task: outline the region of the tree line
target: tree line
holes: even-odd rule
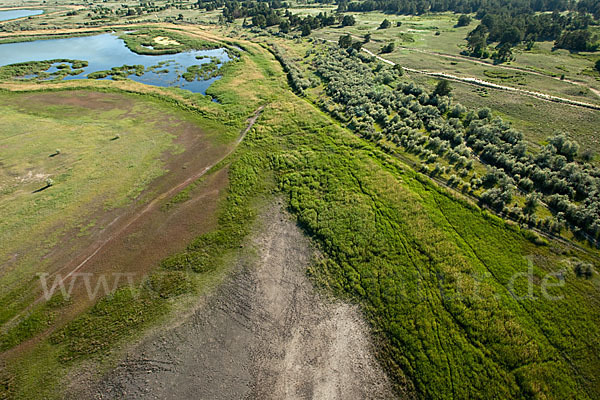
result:
[[[448,183],[472,194],[479,193],[480,200],[500,212],[539,228],[557,232],[569,226],[575,233],[593,240],[600,239],[600,169],[587,162],[594,156],[589,150],[583,151],[563,133],[549,134],[548,144],[539,152],[531,152],[522,135],[488,109],[471,110],[451,100],[449,83],[441,83],[432,93],[413,83],[399,83],[400,71],[350,47],[320,52],[314,60],[315,72],[324,80],[327,98],[321,100],[321,107],[365,137],[381,143],[383,147],[397,145],[419,156],[423,163],[423,170],[431,175],[452,174]],[[554,213],[552,217],[538,218],[534,210],[543,203]],[[474,170],[475,161],[487,166],[487,172],[479,176]],[[526,198],[525,205],[519,205],[515,200],[518,195]]]
[[[555,41],[555,48],[561,48],[573,51],[593,51],[597,49],[596,39],[589,30],[589,26],[596,23],[590,14],[582,13],[571,13],[564,15],[555,10],[552,14],[534,14],[503,8],[492,11],[485,11],[478,14],[480,21],[479,25],[467,35],[468,55],[486,58],[490,56],[487,48],[489,43],[498,42],[497,51],[501,49],[505,52],[515,45],[525,42],[529,50],[536,41]],[[506,55],[502,61],[506,61]]]

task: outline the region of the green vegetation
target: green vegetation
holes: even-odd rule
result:
[[[110,76],[113,80],[121,79],[125,79],[134,73],[137,76],[142,76],[146,72],[146,68],[142,65],[124,65],[120,67],[114,67],[110,70],[98,71],[93,72],[87,75],[87,79],[102,79]]]
[[[575,234],[595,244],[600,237],[600,201],[596,177],[600,175],[598,168],[577,160],[579,146],[562,134],[555,135],[541,152],[532,154],[523,141],[523,134],[514,130],[500,119],[494,117],[489,109],[469,110],[457,103],[453,105],[449,96],[451,89],[448,81],[441,80],[431,94],[411,83],[396,85],[394,91],[394,83],[398,76],[395,69],[354,51],[328,49],[318,50],[314,63],[316,74],[324,80],[325,92],[332,100],[320,98],[321,106],[363,136],[374,140],[392,154],[395,146],[400,146],[419,157],[423,164],[433,164],[442,156],[463,179],[451,175],[449,185],[456,187],[464,180],[462,190],[471,194],[477,191],[482,202],[508,217],[551,232],[559,232],[565,227],[572,229]],[[556,217],[542,219],[531,213],[524,213],[519,201],[512,201],[518,194],[534,192],[543,197],[549,209]],[[423,165],[422,170],[436,177],[451,170],[438,163],[433,170]],[[485,164],[483,172],[473,171],[476,161]]]
[[[219,280],[224,271],[227,254],[237,247],[252,226],[254,212],[253,199],[265,193],[272,184],[264,170],[269,158],[250,151],[231,160],[228,169],[230,182],[227,195],[220,207],[218,229],[195,240],[186,251],[168,259],[142,282],[134,287],[127,286],[104,298],[83,314],[65,325],[63,321],[56,330],[33,348],[16,357],[3,372],[0,393],[2,397],[27,398],[56,397],[60,395],[59,382],[68,370],[91,358],[100,363],[124,340],[134,338],[146,327],[163,319],[172,308],[176,299],[183,299]],[[236,85],[241,70],[252,73],[255,64],[240,64],[227,65],[231,72],[212,90],[218,93],[225,92],[222,97],[223,104],[227,104],[228,126],[223,126],[221,107],[199,95],[194,95],[196,101],[203,99],[199,106],[187,108],[183,102],[178,104],[188,111],[180,113],[208,127],[219,127],[221,139],[232,131],[238,133],[251,110],[256,106],[254,94],[259,87]],[[53,327],[65,304],[52,300],[32,310],[13,327],[0,337],[1,348],[6,350]],[[170,98],[162,96],[157,100],[142,95],[134,102],[136,113],[170,109],[161,102]],[[51,106],[30,102],[29,106],[38,107],[35,115],[54,114]],[[114,168],[97,167],[126,186],[125,174],[114,174]],[[158,134],[149,128],[153,125],[135,123],[154,141],[160,139]],[[66,142],[61,145],[61,157],[77,155],[73,146]],[[227,99],[231,87],[239,94],[250,91],[244,101],[237,97],[234,104]],[[68,112],[67,120],[81,118],[81,110],[73,109]],[[144,142],[137,145],[136,156],[145,156],[148,162],[161,165],[140,151]],[[87,133],[86,137],[106,147],[106,142]],[[72,96],[72,91],[52,93],[58,98]],[[152,168],[140,163],[139,167],[151,174]],[[8,293],[4,301],[14,302],[15,297]],[[96,124],[101,120],[101,112],[93,116]],[[110,131],[105,127],[102,137],[110,137]],[[65,189],[70,183],[64,180],[58,185]],[[118,120],[127,123],[127,118],[116,118],[113,114],[112,121]],[[90,173],[76,173],[82,178],[90,177]],[[6,93],[13,99],[25,95]],[[63,199],[64,203],[76,205],[76,201]],[[192,260],[187,264],[180,263],[182,259]],[[30,124],[17,123],[22,129]],[[266,62],[261,54],[257,62]],[[122,154],[115,152],[116,157],[124,159]],[[133,133],[129,127],[128,142]],[[259,84],[269,83],[265,77]],[[45,127],[47,135],[55,135]],[[194,116],[201,109],[203,116]],[[171,139],[170,135],[163,133],[166,139]],[[176,207],[178,203],[172,203],[170,207]],[[129,112],[124,106],[123,113]],[[267,63],[264,68],[272,68]],[[46,153],[45,162],[49,161]]]
[[[360,45],[369,43],[372,49],[389,46],[389,53],[397,56],[406,50],[394,47],[399,25],[377,32],[382,14],[369,14],[371,33],[356,35],[363,26],[362,15],[332,36],[341,48],[318,42],[280,40],[268,49],[244,41],[240,61],[223,66],[223,78],[207,91],[220,101],[212,104],[208,98],[174,89],[162,91],[158,98],[168,99],[201,124],[206,124],[232,139],[260,104],[267,108],[235,152],[214,169],[227,168],[229,187],[219,206],[217,228],[193,241],[184,251],[164,259],[146,279],[132,287],[123,287],[74,319],[57,322],[66,304],[53,300],[35,307],[0,337],[1,349],[9,349],[31,338],[40,339],[11,358],[0,375],[0,398],[59,397],[64,374],[86,362],[111,362],[111,353],[150,326],[164,321],[170,312],[220,279],[249,231],[260,201],[274,192],[284,196],[302,228],[318,245],[324,258],[308,270],[312,280],[326,290],[361,304],[375,337],[378,356],[400,390],[420,398],[598,398],[600,394],[600,320],[596,249],[556,240],[544,232],[558,232],[569,226],[575,234],[599,237],[598,168],[569,135],[546,133],[536,149],[524,141],[524,136],[489,109],[465,107],[455,100],[464,93],[461,84],[431,79],[423,83],[361,51]],[[34,94],[1,93],[1,104],[7,111],[6,142],[20,150],[9,161],[23,175],[28,166],[18,164],[25,154],[37,154],[34,164],[49,172],[52,163],[84,153],[75,151],[75,127],[103,118],[111,121],[86,134],[85,159],[70,170],[49,173],[56,181],[39,195],[65,205],[80,204],[70,196],[77,192],[104,193],[112,206],[131,200],[128,185],[136,195],[162,168],[145,142],[160,140],[160,150],[172,149],[171,136],[148,129],[143,110],[171,109],[157,99],[139,96],[135,113],[93,113],[85,118],[69,107],[13,100]],[[305,17],[275,12],[283,5],[241,7],[225,3],[221,17],[230,20],[252,17],[253,30],[270,26],[303,36],[343,21],[321,11]],[[57,218],[47,203],[33,203],[21,209],[1,211],[13,219],[1,223],[19,227],[12,236],[43,223],[34,218]],[[457,16],[437,20],[403,19],[402,28],[425,31],[414,33],[416,46],[454,28]],[[2,321],[6,322],[33,299],[21,293],[31,280],[1,294]],[[415,14],[429,2],[339,3],[344,10],[378,6],[388,12]],[[141,51],[159,34],[176,41],[154,51],[168,51],[189,45],[186,38],[150,30],[129,41]],[[22,190],[0,181],[3,196],[29,196],[45,179],[45,175]],[[484,65],[491,79],[521,83],[521,71],[500,70]],[[196,184],[163,202],[164,210],[178,207],[193,197]],[[25,127],[40,137],[36,150],[19,148]],[[483,209],[484,204],[519,223],[509,223]],[[210,66],[188,70],[188,77],[212,73]],[[98,7],[94,17],[99,21],[116,14]],[[153,5],[146,5],[140,13],[126,6],[124,16],[142,15]],[[122,152],[133,145],[147,151],[146,156]],[[92,187],[79,179],[101,173]],[[194,6],[214,10],[218,2],[202,2]],[[467,0],[458,11],[467,14],[475,3]],[[35,206],[42,211],[37,217],[27,211]],[[132,143],[132,133],[147,135]],[[23,275],[14,275],[13,282],[23,281]],[[58,146],[57,157],[47,157]],[[366,34],[370,40],[355,42]],[[66,222],[77,227],[74,217]],[[30,257],[37,262],[42,253]]]
[[[379,24],[379,29],[387,29],[391,27],[391,24],[389,20],[388,19],[384,19],[380,25]]]
[[[124,34],[120,37],[125,41],[126,46],[132,51],[138,54],[149,55],[175,54],[183,51],[192,50],[216,49],[219,45],[217,42],[210,42],[198,39],[170,30],[169,31],[158,29],[147,28]]]
[[[26,80],[60,80],[69,75],[73,76],[81,74],[84,68],[88,66],[87,61],[61,59],[43,61],[36,61],[14,64],[0,67],[0,80],[7,80],[16,78]],[[58,69],[51,73],[46,72],[54,66]]]
[[[217,58],[213,58],[210,62],[197,65],[193,65],[187,68],[187,71],[181,76],[189,82],[196,80],[207,80],[211,78],[215,77],[219,75],[219,68],[221,61]]]
[[[459,27],[468,26],[471,22],[471,17],[468,15],[464,14],[459,17],[459,18],[456,25],[454,26]]]

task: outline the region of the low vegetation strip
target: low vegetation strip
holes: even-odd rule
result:
[[[304,228],[321,243],[328,259],[311,270],[315,279],[338,293],[360,299],[376,331],[381,333],[383,359],[398,382],[412,382],[404,390],[416,390],[421,396],[443,398],[477,396],[492,397],[500,393],[506,398],[518,398],[533,393],[551,393],[557,397],[576,393],[582,385],[576,373],[569,373],[571,359],[566,359],[538,325],[545,319],[540,316],[531,316],[527,306],[514,299],[508,288],[511,275],[528,267],[523,257],[528,242],[516,231],[512,231],[501,222],[444,194],[359,140],[353,141],[321,117],[308,124],[302,116],[310,111],[302,107],[290,122],[264,129],[271,131],[303,132],[302,136],[286,135],[290,150],[278,154],[274,161],[281,189],[289,195],[290,206]],[[472,232],[457,228],[463,219],[481,228]],[[587,333],[596,330],[592,321],[598,314],[589,309],[591,319],[584,323]],[[554,303],[533,303],[530,307],[553,310]],[[520,293],[526,289],[521,281],[516,289]],[[587,361],[580,360],[576,363],[581,369]],[[464,245],[470,242],[474,243],[475,251]],[[574,279],[573,285],[587,285]]]

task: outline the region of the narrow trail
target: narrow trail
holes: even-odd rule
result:
[[[546,78],[554,79],[558,81],[566,82],[575,85],[588,89],[600,98],[600,91],[592,87],[586,85],[585,83],[576,81],[569,79],[563,79],[536,71],[528,68],[511,66],[498,64],[498,65],[488,62],[461,55],[456,55],[414,48],[404,46],[400,46],[399,49],[413,51],[425,54],[437,56],[459,61],[463,61],[485,66],[517,72],[521,72]]]
[[[500,85],[472,77],[461,77],[450,74],[438,72],[432,72],[405,67],[403,67],[404,70],[413,73],[423,74],[429,76],[447,79],[455,81],[482,87],[487,87],[500,90],[508,91],[537,98],[543,100],[596,110],[600,110],[600,105],[582,102],[538,92],[506,86]],[[381,61],[390,65],[396,65],[395,63],[376,54],[367,49],[363,48],[363,51]],[[597,95],[598,93],[594,90]]]
[[[153,200],[143,209],[135,215],[124,225],[116,232],[101,242],[97,248],[93,252],[66,275],[60,282],[62,283],[76,273],[90,260],[107,244],[121,234],[136,221],[158,205],[163,200],[173,195],[183,189],[190,184],[203,176],[215,166],[234,152],[253,126],[265,107],[265,105],[259,107],[247,121],[247,125],[229,151],[216,161],[179,184],[158,196]],[[121,216],[117,216],[108,226],[114,225]],[[62,271],[58,269],[57,273]]]

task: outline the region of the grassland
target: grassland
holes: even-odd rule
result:
[[[227,262],[247,234],[257,206],[274,192],[283,195],[302,228],[320,246],[324,259],[308,271],[316,284],[339,296],[359,303],[368,319],[379,349],[379,358],[396,383],[399,392],[424,398],[597,398],[600,394],[600,381],[596,373],[600,365],[598,273],[585,280],[574,273],[576,260],[596,262],[595,253],[580,252],[557,242],[537,246],[529,240],[528,234],[440,187],[366,140],[357,137],[306,100],[291,93],[284,71],[267,49],[245,41],[236,41],[244,50],[238,63],[226,66],[223,78],[209,88],[208,94],[219,99],[219,105],[179,90],[162,91],[154,96],[170,100],[215,129],[221,129],[230,140],[258,106],[266,105],[262,116],[235,152],[215,168],[227,168],[229,187],[221,202],[215,230],[194,240],[187,249],[162,261],[141,284],[121,289],[73,319],[44,331],[66,305],[57,301],[39,306],[2,338],[6,349],[28,338],[36,337],[2,356],[5,363],[0,389],[6,397],[23,398],[60,397],[70,374],[86,361],[107,367],[119,356],[118,348],[137,338],[143,330],[164,320],[220,280],[227,270]],[[45,171],[74,144],[70,139],[53,158],[57,146],[51,140],[37,150],[38,161]],[[14,101],[5,101],[13,118],[38,118],[43,121],[57,119],[57,110],[42,104],[32,115],[21,115]],[[125,136],[111,142],[112,134],[96,135],[94,151],[123,143]],[[194,190],[176,198],[163,199],[170,209],[180,208],[195,197]],[[107,87],[100,82],[63,84],[68,86]],[[302,55],[309,44],[291,44]],[[40,182],[32,183],[23,194],[30,195]],[[86,180],[79,182],[75,189],[89,190]],[[75,115],[67,116],[54,126],[64,126]],[[56,184],[39,194],[46,195],[62,185]],[[4,98],[17,98],[23,94],[3,93]],[[120,197],[126,202],[131,192],[123,190]],[[105,182],[109,194],[114,173]],[[76,178],[97,173],[84,170]],[[157,102],[153,97],[142,97],[143,102]],[[166,135],[163,150],[171,143]]]
[[[371,42],[365,45],[369,50],[377,52],[383,44],[392,41],[396,43],[398,49],[387,58],[406,67],[422,70],[448,73],[479,78],[497,83],[507,80],[491,79],[484,71],[494,71],[503,72],[513,78],[513,85],[524,86],[532,90],[570,98],[600,103],[600,97],[584,86],[600,90],[600,82],[593,70],[593,65],[597,57],[592,53],[573,54],[563,50],[552,51],[552,43],[546,42],[539,43],[530,51],[518,47],[515,53],[515,60],[507,64],[495,65],[490,60],[484,61],[462,56],[460,52],[466,48],[465,36],[477,25],[476,19],[471,25],[463,27],[455,27],[458,16],[450,13],[435,14],[420,16],[398,16],[390,17],[380,13],[357,13],[352,15],[358,20],[355,26],[342,28],[332,27],[316,31],[315,36],[335,40],[343,33],[347,32],[360,38],[369,31],[372,35]],[[385,17],[393,23],[391,28],[381,30],[376,28]],[[583,86],[574,85],[571,80],[582,84]],[[399,22],[402,26],[394,26]],[[564,74],[564,80],[559,79]]]

